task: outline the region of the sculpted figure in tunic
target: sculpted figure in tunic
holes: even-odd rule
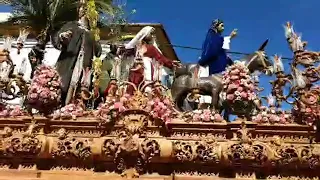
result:
[[[155,29],[153,27],[147,26],[146,26],[126,45],[126,49],[131,49],[136,47],[137,48],[136,55],[136,59],[141,59],[143,63],[143,78],[147,84],[147,82],[156,81],[156,80],[161,81],[162,77],[162,72],[164,71],[163,67],[169,68],[169,69],[173,70],[175,66],[179,66],[179,62],[171,60],[167,58],[162,54],[157,45],[154,38],[153,33]],[[137,79],[141,79],[141,77],[137,77],[137,73],[131,73],[132,75],[135,74],[135,75]],[[135,82],[137,82],[134,77],[130,77],[128,78],[132,80]],[[150,88],[145,88],[147,89],[145,90],[150,92]],[[131,69],[134,70],[138,70],[135,68]]]
[[[62,83],[62,105],[66,105],[72,100],[75,93],[81,86],[89,88],[90,84],[87,83],[91,80],[81,80],[85,84],[80,84],[80,78],[87,77],[91,78],[91,76],[85,73],[90,73],[89,69],[90,69],[92,64],[92,60],[94,56],[99,57],[102,51],[101,46],[98,42],[96,42],[93,34],[90,30],[88,18],[86,16],[84,7],[79,7],[79,21],[70,22],[65,24],[52,38],[53,44],[57,49],[61,50],[61,53],[58,59],[56,64],[56,68],[61,77]]]

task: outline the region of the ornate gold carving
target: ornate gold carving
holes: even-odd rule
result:
[[[59,134],[58,140],[54,146],[51,153],[52,157],[55,158],[78,159],[85,160],[91,157],[92,153],[91,149],[90,142],[87,138],[81,138],[69,137],[67,134],[66,130],[62,128],[58,132],[58,136]]]
[[[1,141],[1,150],[2,148],[3,155],[13,157],[13,156],[18,157],[30,157],[38,155],[41,151],[42,145],[43,147],[43,142],[40,136],[35,134],[33,129],[37,126],[35,122],[32,122],[25,133],[13,133],[13,131],[11,128],[7,127],[4,128],[1,133],[3,139]]]
[[[149,139],[145,139],[141,142],[138,136],[127,136],[122,138],[118,140],[112,139],[106,139],[103,144],[102,151],[103,155],[108,158],[113,158],[113,159],[117,166],[118,171],[122,172],[122,176],[131,178],[138,177],[140,173],[144,172],[146,165],[151,162],[152,158],[160,155],[160,147],[159,143],[155,140]]]
[[[315,147],[311,145],[307,146],[303,146],[300,148],[299,149],[299,156],[300,160],[303,164],[307,164],[312,169],[319,167],[320,163],[320,151],[318,147]]]
[[[142,113],[134,113],[136,114],[131,114],[123,115],[120,119],[119,124],[123,124],[123,127],[126,132],[130,134],[141,134],[148,124],[149,116]]]
[[[177,142],[173,142],[173,156],[179,161],[186,162],[184,161],[189,161],[193,162],[194,161],[199,162],[214,163],[218,163],[221,159],[221,151],[220,147],[216,142],[210,141],[203,141],[189,142],[175,141]]]

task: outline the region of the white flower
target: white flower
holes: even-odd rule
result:
[[[201,114],[203,112],[200,110],[194,110],[193,113],[197,114]]]
[[[239,91],[235,91],[234,93],[236,96],[240,96],[241,93]]]

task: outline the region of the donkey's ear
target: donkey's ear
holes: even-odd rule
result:
[[[264,50],[267,45],[269,41],[269,39],[268,39],[266,40],[265,40],[263,44],[262,44],[258,50],[259,51],[264,51]]]

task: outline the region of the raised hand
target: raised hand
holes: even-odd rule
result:
[[[236,36],[237,36],[237,29],[235,29],[230,33],[230,37],[233,38]]]
[[[173,60],[173,66],[176,68],[178,68],[182,66],[181,62],[176,60]]]

